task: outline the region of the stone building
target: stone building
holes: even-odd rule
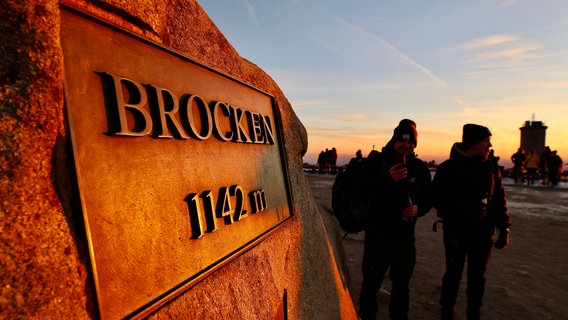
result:
[[[547,128],[542,121],[535,121],[534,119],[530,121],[525,121],[524,125],[520,129],[521,133],[520,138],[520,147],[524,149],[526,153],[530,153],[533,149],[537,155],[540,155],[543,151],[546,144],[546,130]]]

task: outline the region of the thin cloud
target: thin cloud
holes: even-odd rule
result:
[[[485,52],[475,55],[473,61],[479,61],[501,59],[507,59],[524,60],[525,58],[529,58],[538,57],[538,55],[532,55],[527,53],[533,50],[539,49],[542,46],[536,45],[530,46],[522,46],[501,50]]]
[[[470,64],[472,69],[483,69],[489,72],[494,72],[505,69],[512,69],[529,65],[544,56],[537,51],[543,48],[542,44],[534,40],[525,38],[512,34],[498,34],[472,40],[456,46],[454,50],[458,52],[462,52],[470,57],[463,60]],[[470,77],[475,73],[469,73]]]
[[[417,68],[425,74],[431,79],[440,85],[440,86],[445,87],[446,83],[433,74],[430,70],[415,61],[405,54],[401,52],[395,47],[385,40],[377,37],[377,38],[385,43],[389,48],[399,55],[399,57],[406,61],[407,62],[411,65]]]
[[[467,50],[480,48],[485,47],[498,45],[511,42],[517,41],[521,38],[519,36],[510,34],[500,34],[498,35],[494,35],[486,37],[475,39],[465,43],[458,46],[457,49],[462,50]]]
[[[249,16],[256,26],[258,26],[259,25],[256,17],[254,8],[250,1],[248,0],[241,0],[241,2],[245,7],[247,10]]]
[[[327,13],[326,20],[332,24],[318,30],[312,35],[312,39],[329,49],[343,56],[352,57],[354,47],[358,48],[358,54],[356,59],[361,59],[361,54],[378,53],[384,53],[385,48],[398,59],[415,68],[442,87],[446,87],[446,83],[439,78],[427,68],[416,61],[401,51],[388,41],[341,18],[321,6],[320,11]],[[367,47],[374,43],[380,45],[379,48]],[[377,56],[371,57],[376,60]],[[369,38],[373,39],[370,42]]]

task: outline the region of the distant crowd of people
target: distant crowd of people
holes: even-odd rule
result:
[[[556,150],[552,150],[547,145],[539,157],[533,149],[526,155],[524,148],[519,148],[517,152],[512,155],[511,159],[513,163],[513,178],[516,183],[526,183],[529,185],[533,185],[537,181],[542,185],[550,185],[555,186],[559,183],[563,170],[563,162]]]
[[[325,151],[322,150],[319,155],[317,160],[318,166],[318,173],[331,173],[333,174],[337,173],[337,165],[336,167],[337,160],[337,151],[334,146],[330,151],[327,147]]]

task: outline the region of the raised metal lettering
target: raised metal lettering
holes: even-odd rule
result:
[[[205,140],[209,138],[213,131],[211,112],[206,103],[201,97],[194,95],[184,94],[181,99],[180,106],[181,104],[182,121],[186,125],[186,129],[196,140]],[[199,127],[194,115],[194,112],[198,112]],[[193,110],[195,105],[198,110]]]
[[[218,199],[216,209],[216,214],[217,218],[223,218],[226,225],[233,224],[233,215],[234,211],[230,199],[230,195],[226,187],[222,187],[219,191]]]
[[[237,185],[234,185],[230,187],[229,192],[230,190],[230,195],[236,197],[235,202],[234,217],[234,221],[238,221],[248,217],[247,212],[244,208],[244,192],[241,186]]]
[[[213,118],[213,133],[218,140],[225,141],[231,141],[234,136],[234,132],[230,130],[230,120],[228,123],[229,130],[224,131],[223,133],[224,127],[221,122],[221,114],[229,120],[230,112],[229,106],[225,103],[221,102],[216,102],[211,104],[211,109],[212,109],[211,113]]]
[[[179,106],[177,96],[172,92],[166,89],[151,84],[147,87],[153,88],[155,94],[150,96],[156,99],[156,107],[155,117],[158,118],[157,125],[154,133],[160,138],[173,138],[173,137],[169,130],[170,125],[177,138],[185,139],[189,139],[189,137],[178,120],[177,115]]]
[[[202,216],[201,212],[200,207],[197,200],[197,193],[191,193],[184,198],[184,201],[187,202],[190,221],[191,235],[191,239],[195,239],[199,238],[203,236],[203,229],[201,216]]]
[[[266,138],[265,142],[271,144],[271,145],[275,144],[275,142],[271,119],[269,116],[265,116],[260,118],[262,119],[263,134]]]
[[[244,114],[244,110],[237,108],[233,106],[230,106],[231,110],[231,114],[233,123],[233,129],[236,134],[234,137],[234,141],[239,142],[245,142],[243,143],[251,142],[251,140],[247,132],[246,133],[246,129],[243,125],[242,120]]]
[[[265,195],[264,190],[260,189],[260,190],[253,191],[249,193],[250,202],[251,206],[251,213],[256,213],[267,209],[267,204]]]
[[[107,116],[118,115],[118,123],[109,119],[109,128],[108,132],[111,134],[125,136],[144,136],[149,134],[152,130],[152,121],[151,116],[148,110],[146,92],[141,84],[133,80],[120,76],[107,73],[99,73],[103,81],[109,77],[112,79],[115,99],[112,104],[107,103]],[[134,124],[129,125],[127,118],[127,109],[134,118]],[[104,98],[109,98],[110,93],[106,92]],[[116,123],[118,128],[110,127]],[[108,88],[108,86],[103,85],[104,88]],[[127,90],[124,93],[123,89]]]
[[[250,112],[248,113],[249,123],[250,129],[253,143],[261,143],[259,144],[265,143],[263,131],[262,133],[263,128],[261,124],[261,122],[262,116],[259,114],[255,112]]]
[[[207,228],[205,232],[210,233],[215,231],[219,229],[217,223],[215,216],[214,203],[212,192],[213,191],[207,190],[202,192],[200,196],[203,202],[204,214]]]

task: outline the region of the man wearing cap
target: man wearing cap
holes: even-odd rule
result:
[[[395,129],[391,140],[383,147],[382,152],[372,151],[363,165],[365,194],[371,201],[371,214],[365,232],[364,252],[362,265],[363,279],[359,302],[359,315],[361,319],[374,319],[377,311],[377,294],[388,269],[392,285],[389,308],[390,319],[408,319],[409,305],[409,284],[415,265],[415,240],[414,229],[417,218],[426,214],[431,208],[429,195],[431,180],[430,173],[424,162],[416,157],[414,150],[417,144],[416,122],[404,118]]]
[[[465,124],[463,128],[462,142],[453,144],[449,159],[440,164],[433,180],[433,205],[437,210],[438,216],[443,219],[443,225],[446,269],[442,282],[442,290],[440,302],[442,310],[442,319],[454,319],[454,309],[464,266],[467,257],[467,320],[479,319],[485,284],[485,274],[494,240],[495,228],[499,232],[494,245],[498,250],[507,246],[509,241],[510,218],[506,204],[506,196],[499,171],[488,156],[492,145],[490,141],[492,134],[488,128],[475,124]]]

